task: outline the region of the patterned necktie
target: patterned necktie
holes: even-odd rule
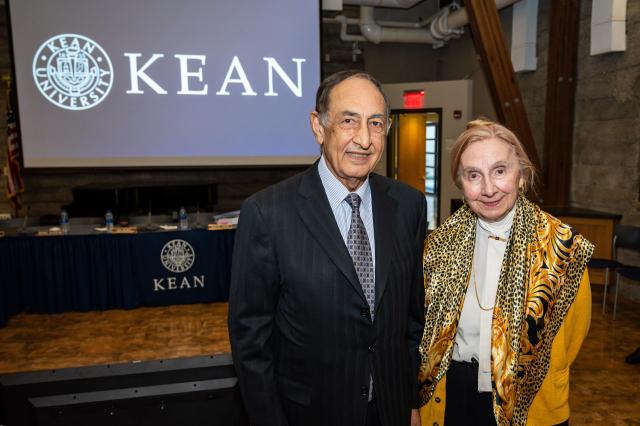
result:
[[[363,222],[360,216],[360,209],[361,199],[359,195],[355,193],[351,193],[344,199],[352,207],[351,222],[347,237],[347,247],[353,261],[355,269],[370,309],[371,319],[374,320],[375,288],[375,278],[373,261],[369,239]]]

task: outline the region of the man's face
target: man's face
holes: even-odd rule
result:
[[[363,183],[379,161],[383,152],[388,124],[388,119],[386,115],[384,99],[374,84],[365,79],[353,77],[343,81],[334,87],[329,96],[329,107],[327,124],[324,128],[316,111],[311,114],[311,124],[317,143],[322,146],[325,159],[330,170],[343,185],[351,191],[355,191]]]

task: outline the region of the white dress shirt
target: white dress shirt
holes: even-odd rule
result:
[[[455,339],[453,355],[453,360],[471,362],[474,358],[478,363],[478,392],[488,392],[492,391],[491,380],[491,353],[492,319],[501,267],[515,212],[515,205],[511,210],[502,220],[495,222],[487,222],[479,218],[477,222],[473,262],[468,285]],[[480,308],[478,301],[483,308],[489,310],[484,310]]]
[[[333,174],[329,169],[326,163],[324,156],[319,159],[318,167],[319,175],[337,224],[346,246],[347,242],[348,233],[351,223],[351,217],[352,209],[345,199],[350,192]],[[370,244],[375,275],[375,242],[371,191],[368,176],[364,183],[355,191],[361,198],[360,215],[365,227]]]

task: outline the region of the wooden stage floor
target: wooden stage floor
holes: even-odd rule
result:
[[[10,319],[6,327],[0,329],[0,373],[34,371],[155,360],[182,358],[230,353],[230,347],[227,330],[227,303],[212,303],[211,304],[177,305],[162,307],[148,307],[129,310],[116,310],[82,313],[68,313],[51,315],[39,314],[20,314]]]
[[[227,332],[227,303],[189,305],[82,313],[69,313],[53,315],[21,314],[12,318],[5,328],[0,328],[0,374],[21,371],[31,371],[165,359],[169,359],[229,353],[230,349]],[[624,362],[625,356],[640,345],[640,304],[625,300],[619,301],[618,320],[612,321],[610,312],[603,316],[601,312],[602,286],[593,285],[593,311],[591,329],[579,355],[571,370],[570,399],[572,425],[640,425],[640,364],[630,365]]]

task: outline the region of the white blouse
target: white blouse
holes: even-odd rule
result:
[[[491,335],[492,319],[501,267],[515,212],[515,205],[504,218],[496,222],[488,222],[478,218],[473,262],[466,294],[458,326],[453,353],[453,360],[471,362],[474,358],[478,363],[478,392],[491,392]]]

